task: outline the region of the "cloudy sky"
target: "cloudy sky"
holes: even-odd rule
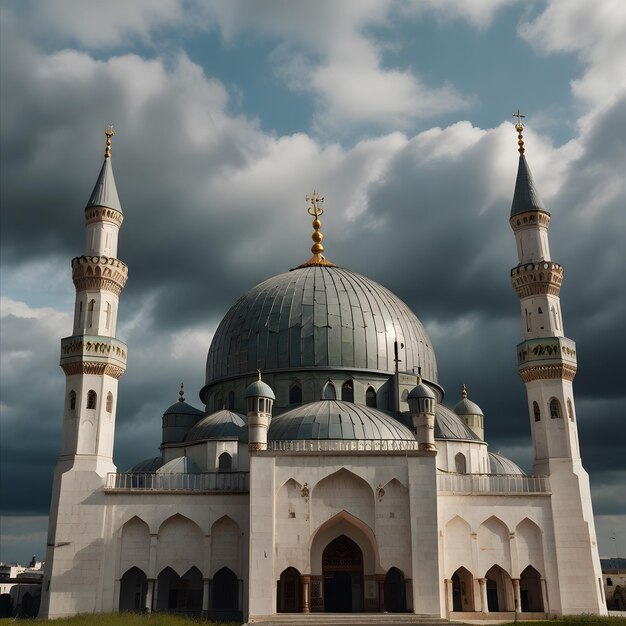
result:
[[[117,336],[129,345],[128,371],[120,383],[115,460],[120,470],[158,452],[161,412],[175,400],[182,379],[190,401],[198,407],[206,354],[215,328],[234,300],[253,285],[310,257],[310,221],[303,198],[315,188],[325,196],[324,241],[329,259],[385,284],[409,304],[425,324],[434,343],[447,404],[456,404],[462,382],[484,410],[490,449],[502,452],[530,470],[532,461],[524,388],[516,372],[516,345],[522,338],[518,299],[510,285],[509,270],[518,261],[508,219],[517,163],[516,138],[511,115],[518,107],[526,114],[527,156],[541,194],[552,215],[550,234],[553,258],[566,269],[562,298],[566,334],[578,343],[579,370],[575,386],[583,462],[591,477],[601,556],[626,555],[626,386],[622,361],[626,346],[626,245],[626,4],[621,0],[427,0],[281,1],[135,0],[1,2],[1,400],[2,560],[25,560],[44,551],[52,472],[59,451],[65,376],[58,366],[60,338],[71,334],[74,294],[69,261],[82,253],[85,205],[102,164],[105,124],[114,122],[113,165],[125,217],[118,254],[131,268],[122,299]]]

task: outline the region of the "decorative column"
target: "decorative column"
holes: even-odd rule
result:
[[[488,604],[487,591],[487,578],[479,578],[478,581],[480,586],[480,590],[481,610],[484,614],[489,612]]]
[[[454,608],[453,601],[453,587],[452,580],[446,578],[444,581],[445,585],[446,601],[446,615],[449,617]]]
[[[155,579],[154,583],[154,587],[152,601],[152,610],[156,610],[158,606],[158,579]]]
[[[301,591],[301,613],[309,613],[310,611],[309,593],[310,587],[310,583],[311,579],[310,575],[300,575]]]
[[[520,578],[514,578],[512,579],[514,594],[514,604],[516,613],[521,613],[521,603],[520,582]]]
[[[209,590],[210,592],[209,583],[209,578],[203,578],[203,585],[202,608],[202,612],[201,614],[202,618],[206,619],[208,615],[209,605]]]
[[[147,580],[147,589],[144,609],[146,613],[150,614],[152,611],[152,605],[155,582],[154,577]]]
[[[548,589],[546,580],[543,578],[541,578],[541,589],[543,602],[544,612],[548,614],[550,613],[550,607]]]

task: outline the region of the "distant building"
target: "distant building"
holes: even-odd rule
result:
[[[601,560],[602,569],[607,606],[608,610],[626,611],[626,558],[606,558]]]
[[[0,617],[34,617],[38,615],[41,597],[41,591],[44,572],[43,563],[38,561],[34,555],[28,567],[17,564],[0,564]]]
[[[509,222],[515,235],[518,263],[511,271],[512,284],[520,300],[523,339],[516,349],[518,369],[527,391],[527,409],[534,451],[533,476],[526,475],[515,463],[488,450],[483,411],[466,394],[446,405],[432,345],[424,326],[402,300],[374,281],[330,262],[322,255],[321,200],[314,194],[308,211],[313,218],[313,256],[299,266],[253,287],[232,306],[216,331],[208,353],[202,410],[189,405],[183,396],[163,413],[161,454],[120,473],[112,462],[118,383],[126,368],[127,346],[115,337],[119,302],[129,268],[117,258],[118,233],[124,220],[110,162],[110,128],[103,167],[86,208],[85,253],[71,260],[76,297],[72,335],[61,340],[61,362],[66,378],[61,454],[55,471],[41,616],[125,610],[170,611],[271,622],[277,612],[311,613],[308,624],[316,624],[318,612],[410,612],[428,616],[462,618],[510,618],[512,612],[541,617],[565,614],[607,614],[588,477],[581,462],[573,387],[577,366],[575,342],[565,337],[560,298],[563,269],[550,255],[548,232],[550,215],[538,196],[523,152],[522,125],[518,123],[519,165]],[[421,286],[418,272],[438,272],[436,267],[411,271],[398,267],[423,300],[438,297]],[[253,263],[259,236],[250,232],[251,247],[241,253]],[[457,276],[441,274],[440,280],[462,280],[462,256]],[[372,255],[386,243],[372,239]],[[475,359],[490,359],[483,351]]]

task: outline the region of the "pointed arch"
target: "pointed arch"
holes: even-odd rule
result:
[[[135,515],[125,522],[119,530],[121,547],[120,552],[120,573],[135,567],[147,572],[149,567],[150,545],[150,530],[148,524],[142,519]]]
[[[232,456],[228,452],[224,452],[218,456],[218,472],[232,472]]]
[[[87,398],[87,406],[86,408],[91,410],[95,410],[97,406],[97,395],[96,391],[92,389],[88,391]]]
[[[228,409],[232,411],[236,410],[235,409],[235,393],[232,389],[228,394]]]
[[[137,567],[132,567],[125,571],[120,580],[120,584],[118,610],[126,612],[143,612],[146,607],[147,583],[147,577],[144,571]]]
[[[386,613],[404,613],[407,611],[406,598],[406,585],[404,573],[398,567],[392,567],[386,572],[384,584],[384,608]]]
[[[574,421],[574,415],[573,404],[570,398],[568,398],[567,401],[567,406],[568,416],[570,420],[570,421]]]
[[[455,455],[455,471],[459,474],[463,474],[467,473],[467,463],[465,455],[460,452]]]
[[[370,385],[366,390],[365,399],[366,397],[366,406],[376,408],[377,406],[377,396],[376,391],[373,386]]]
[[[75,411],[76,409],[76,400],[77,396],[75,391],[74,390],[70,390],[68,398],[69,398],[69,410],[71,411]]]
[[[461,567],[465,567],[472,574],[474,570],[472,543],[472,530],[469,523],[461,517],[456,515],[447,522],[444,529],[444,555],[445,571],[446,577],[451,577],[452,573]]]
[[[343,384],[341,390],[341,400],[348,402],[354,402],[354,384],[352,379],[347,379]]]
[[[94,316],[95,303],[95,299],[91,299],[88,303],[87,320],[87,327],[91,328],[93,326]]]
[[[293,405],[294,404],[302,404],[302,387],[299,381],[295,381],[297,382],[292,383],[289,389],[289,404]]]
[[[541,420],[541,413],[539,405],[536,401],[533,401],[533,411],[534,421],[537,422]]]
[[[520,571],[531,565],[540,572],[544,570],[543,543],[543,535],[539,526],[526,516],[516,527],[517,548]]]
[[[478,567],[479,571],[485,571],[494,564],[499,564],[510,575],[511,567],[509,534],[509,530],[506,524],[496,516],[491,516],[480,525],[478,529],[477,535],[479,559]]]
[[[300,580],[301,575],[299,570],[293,567],[289,567],[281,572],[278,583],[277,592],[277,612],[282,613],[297,613],[301,611],[300,589],[301,585]]]
[[[550,417],[553,419],[561,419],[562,417],[561,405],[558,399],[552,398],[549,402],[549,407]]]
[[[544,608],[543,597],[541,585],[541,576],[535,568],[529,565],[522,572],[520,576],[520,586],[521,608],[521,612],[543,612]]]
[[[211,529],[211,544],[212,548],[211,553],[211,561],[210,574],[214,575],[219,570],[225,567],[239,575],[240,557],[242,546],[242,533],[240,527],[231,517],[224,515],[212,524]]]
[[[212,608],[224,610],[238,610],[239,583],[236,575],[232,570],[227,567],[223,567],[214,574],[212,581]]]
[[[336,400],[337,396],[336,389],[334,385],[330,380],[325,385],[322,394],[322,399],[331,400]]]
[[[456,612],[470,612],[475,610],[474,595],[474,580],[470,571],[461,565],[453,574],[451,578],[452,584],[452,590],[453,606],[452,610]]]
[[[106,398],[106,412],[108,413],[112,413],[113,409],[113,396],[112,392],[109,391]]]
[[[204,543],[203,533],[198,525],[186,516],[176,513],[165,520],[160,526],[158,531],[157,554],[157,571],[165,567],[170,567],[180,574],[187,571],[193,566],[201,568],[203,563]],[[181,541],[182,536],[185,540]]]
[[[486,572],[484,577],[487,579],[487,599],[489,612],[509,611],[514,610],[513,588],[510,576],[504,568],[497,564],[495,564]]]

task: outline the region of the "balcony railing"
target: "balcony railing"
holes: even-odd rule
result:
[[[336,451],[395,451],[418,450],[418,442],[405,440],[276,440],[268,442],[268,450],[290,452],[313,452]]]
[[[437,474],[437,486],[438,492],[443,492],[459,494],[550,494],[548,477],[538,476],[469,474]]]
[[[108,473],[104,491],[111,492],[184,492],[249,493],[249,472],[234,472],[190,474],[170,474],[133,472],[134,473]]]

